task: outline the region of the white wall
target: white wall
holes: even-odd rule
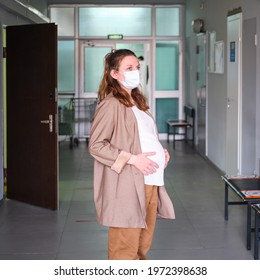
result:
[[[47,0],[24,0],[18,2],[14,0],[0,0],[0,19],[3,25],[15,25],[33,23],[42,23],[49,22],[47,15],[48,12],[47,7]],[[28,8],[33,6],[34,10]],[[38,8],[42,10],[38,10]]]

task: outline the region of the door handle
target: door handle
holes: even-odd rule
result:
[[[51,132],[52,134],[53,130],[53,115],[49,114],[49,119],[47,120],[41,120],[40,123],[43,124],[48,124],[49,126],[49,132]]]
[[[203,85],[201,88],[201,105],[202,107],[206,107],[206,85]]]
[[[230,108],[231,98],[227,97],[227,108],[229,109]]]

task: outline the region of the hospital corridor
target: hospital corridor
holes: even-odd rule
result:
[[[152,233],[157,203],[150,203],[146,211],[144,182],[147,195],[150,184],[157,200],[156,186],[165,186],[174,206],[176,218],[172,221],[158,218],[151,249],[147,256],[149,260],[250,260],[260,260],[260,42],[260,0],[91,0],[0,0],[0,260],[108,260],[108,228],[96,223],[98,218],[111,227],[130,228],[134,240],[150,215]],[[96,217],[93,186],[95,180],[95,189],[106,189],[99,197]],[[160,163],[151,162],[143,152],[151,148]],[[130,243],[143,247],[119,229],[120,234]],[[157,176],[143,180],[142,174],[152,173],[159,167]],[[164,173],[163,165],[169,159],[164,147],[170,153],[170,161]],[[145,248],[150,246],[151,233],[146,240]],[[121,239],[110,235],[111,244]],[[95,175],[103,174],[94,178],[94,157],[97,161]],[[173,213],[171,205],[167,218]],[[130,208],[124,203],[131,200]],[[118,187],[122,183],[126,188]],[[113,193],[110,188],[112,180]]]

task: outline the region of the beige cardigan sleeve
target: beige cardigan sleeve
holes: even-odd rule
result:
[[[117,172],[118,173],[120,173],[123,168],[127,163],[129,160],[131,156],[131,153],[128,153],[124,151],[121,151],[118,156],[116,160],[112,166],[111,165],[111,169]]]
[[[89,144],[89,152],[95,159],[103,164],[111,167],[111,169],[118,173],[120,173],[125,165],[126,165],[131,156],[131,154],[116,147],[110,143],[112,137],[115,129],[116,123],[117,110],[119,110],[118,101],[109,99],[111,100],[103,100],[98,106],[95,115],[91,130]]]

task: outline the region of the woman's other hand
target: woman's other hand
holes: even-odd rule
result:
[[[164,168],[166,168],[170,159],[170,156],[167,150],[168,149],[164,149],[165,157],[165,163]]]

